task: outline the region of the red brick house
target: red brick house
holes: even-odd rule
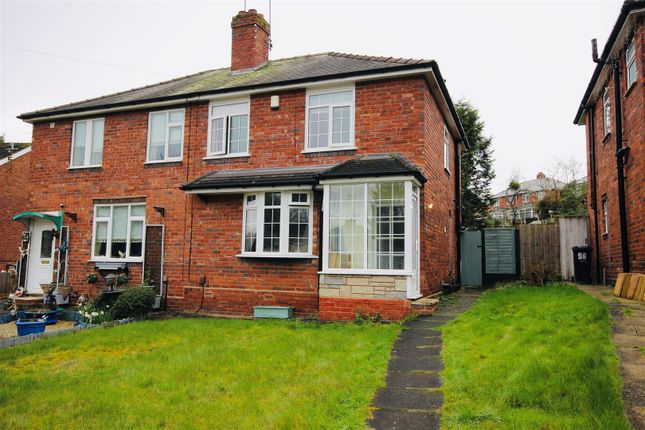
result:
[[[30,206],[30,173],[31,149],[30,145],[22,143],[18,144],[2,143],[0,147],[0,270],[5,270],[8,265],[16,264],[20,256],[20,249],[22,228],[11,219],[14,214],[27,210]]]
[[[495,199],[494,203],[489,209],[491,216],[494,220],[498,220],[505,225],[512,225],[513,221],[521,223],[530,222],[538,219],[538,212],[535,206],[550,193],[557,192],[563,188],[565,184],[557,179],[546,176],[543,172],[539,172],[534,179],[519,182],[520,188],[516,191],[509,189],[496,193],[493,197]]]
[[[459,188],[459,153],[468,143],[436,62],[430,61],[350,55],[331,52],[269,61],[269,24],[253,9],[233,17],[232,68],[212,70],[108,96],[20,115],[34,126],[31,170],[35,189],[31,210],[57,217],[53,223],[34,216],[20,217],[32,231],[32,250],[51,240],[48,229],[60,229],[68,244],[65,280],[78,291],[91,293],[99,288],[86,283],[86,275],[98,267],[102,273],[127,268],[132,282],[140,282],[149,269],[160,284],[164,280],[163,299],[169,309],[232,315],[252,315],[254,305],[291,305],[298,316],[314,316],[328,320],[353,318],[358,308],[394,320],[410,312],[412,301],[437,289],[448,276],[458,276]],[[38,292],[39,269],[34,269],[29,291]]]
[[[645,32],[643,26],[645,18],[645,1],[626,1],[623,5],[619,17],[599,58],[593,57],[597,64],[574,120],[575,124],[584,125],[586,129],[589,188],[588,194],[591,244],[594,249],[593,260],[595,281],[613,282],[619,272],[645,272],[645,123],[643,81],[643,70],[645,66]]]

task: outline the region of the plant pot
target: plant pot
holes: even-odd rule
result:
[[[58,288],[58,296],[59,294],[62,298],[64,300],[68,298],[70,294],[72,289],[70,286],[64,285],[59,285]]]
[[[16,321],[16,324],[18,336],[23,336],[31,334],[43,333],[45,330],[45,322],[40,320],[34,319],[20,319]]]

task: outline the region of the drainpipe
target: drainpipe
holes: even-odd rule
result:
[[[600,282],[601,278],[600,248],[598,215],[597,196],[597,176],[596,172],[595,131],[595,119],[594,115],[595,111],[595,104],[594,104],[588,108],[589,124],[590,155],[591,191],[591,206],[593,210],[594,220],[594,228],[596,264],[596,282]]]
[[[455,282],[461,285],[461,258],[460,241],[462,218],[462,213],[461,208],[462,204],[461,193],[461,179],[460,162],[461,158],[460,153],[460,143],[454,144],[455,150],[455,157],[454,155],[455,171],[455,214],[454,218],[455,220],[456,250]]]
[[[625,159],[628,151],[628,147],[623,147],[623,139],[620,84],[619,67],[619,61],[615,59],[612,63],[614,82],[614,88],[616,127],[616,147],[618,192],[620,217],[621,246],[623,266],[623,272],[630,273],[629,250],[628,245],[627,222],[625,195],[624,169]]]
[[[595,246],[596,262],[596,281],[600,283],[601,275],[600,246],[599,233],[598,209],[597,202],[597,183],[596,160],[595,124],[595,104],[588,109],[589,121],[590,150],[591,190],[592,207],[594,215]]]

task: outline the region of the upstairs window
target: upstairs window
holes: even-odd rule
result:
[[[527,193],[526,193],[522,195],[523,199],[523,203],[527,204],[528,202],[529,204],[529,199],[530,195]]]
[[[184,126],[184,109],[173,110],[158,112],[152,112],[149,116],[148,139],[148,146],[147,163],[181,161],[183,150]]]
[[[354,144],[354,88],[349,88],[344,89],[310,92],[307,93],[306,126],[306,151],[318,151],[353,148]]]
[[[117,204],[113,205],[96,205],[94,209],[94,216],[92,256],[94,260],[119,260],[124,259],[141,260],[143,253],[145,210],[145,204]]]
[[[211,104],[209,108],[209,121],[208,140],[207,157],[238,156],[243,156],[248,155],[249,127],[249,100],[244,101],[232,102],[224,104]]]
[[[606,137],[611,131],[611,114],[610,101],[609,88],[610,87],[606,86],[603,92],[603,132]]]
[[[635,45],[634,40],[632,40],[626,51],[626,68],[627,88],[630,89],[631,85],[635,83],[637,79],[637,65],[635,59]]]
[[[445,170],[449,172],[450,170],[450,159],[449,155],[450,153],[449,138],[449,134],[448,130],[446,126],[444,126],[444,137],[443,141],[444,147],[444,166]]]
[[[289,191],[275,192],[261,192],[245,195],[242,255],[261,257],[299,257],[310,256],[312,251],[312,235],[311,226],[312,214],[311,193],[304,191]]]
[[[72,168],[94,167],[100,167],[102,163],[103,144],[104,136],[104,118],[99,119],[76,121],[73,123],[71,165]]]

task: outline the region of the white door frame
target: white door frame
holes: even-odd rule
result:
[[[56,237],[52,237],[51,250],[51,254],[49,257],[41,256],[43,232],[56,230],[52,222],[48,220],[37,218],[30,219],[29,229],[30,237],[29,251],[25,284],[26,289],[28,294],[44,294],[39,284],[49,283],[54,281],[54,273],[56,254],[57,241]]]
[[[407,299],[416,299],[422,297],[420,290],[420,213],[418,187],[416,192],[412,189],[410,203],[410,214],[412,219],[411,238],[410,237],[412,251],[410,254],[412,260],[410,265],[412,274],[408,279],[408,284]]]

